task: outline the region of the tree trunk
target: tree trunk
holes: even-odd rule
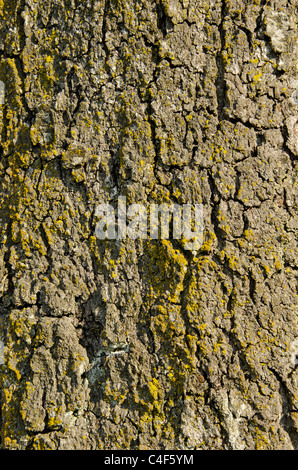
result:
[[[297,302],[298,42],[297,38],[297,0],[157,0],[43,0],[2,0],[0,4],[0,77],[6,98],[0,108],[1,158],[0,252],[1,298],[0,309],[1,447],[7,449],[298,449],[297,365],[298,361]],[[198,250],[188,250],[184,239],[171,236],[156,239],[124,237],[100,239],[96,234],[99,204],[108,204],[117,211],[120,195],[130,205],[137,202],[148,209],[150,204],[203,205],[204,239]]]

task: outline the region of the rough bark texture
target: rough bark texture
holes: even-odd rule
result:
[[[298,449],[297,355],[298,351],[297,300],[298,39],[297,0],[85,0],[0,0],[0,79],[5,85],[5,105],[0,107],[1,154],[0,255],[0,335],[5,347],[5,364],[0,366],[1,386],[1,447],[11,449]],[[197,254],[186,250],[180,240],[98,240],[95,236],[96,204],[109,202],[116,207],[118,195],[127,196],[127,202],[204,203],[205,242]]]

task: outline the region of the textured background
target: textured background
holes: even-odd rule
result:
[[[298,449],[297,357],[298,351],[297,308],[298,30],[297,0],[226,0],[86,0],[0,0],[0,79],[5,85],[5,104],[0,107],[1,156],[0,161],[0,337],[5,347],[5,364],[0,366],[1,390],[1,447],[13,449]],[[128,203],[203,203],[205,224],[204,243],[197,255],[187,251],[179,240],[98,241],[95,234],[97,204],[111,202],[116,208],[119,195],[126,196]]]

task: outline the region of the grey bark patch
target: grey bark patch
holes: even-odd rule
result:
[[[0,365],[4,365],[5,363],[5,354],[4,345],[3,341],[0,340]]]

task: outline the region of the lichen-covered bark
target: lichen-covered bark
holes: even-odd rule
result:
[[[0,217],[0,338],[5,346],[5,364],[0,366],[1,390],[1,447],[7,449],[298,449],[297,340],[297,299],[298,39],[297,0],[85,0],[1,0],[0,5],[0,79],[5,85],[5,105],[0,107],[1,156]],[[186,250],[180,240],[98,240],[95,235],[97,203],[116,204],[119,195],[126,196],[128,203],[202,203],[204,207],[204,244],[196,254]]]

